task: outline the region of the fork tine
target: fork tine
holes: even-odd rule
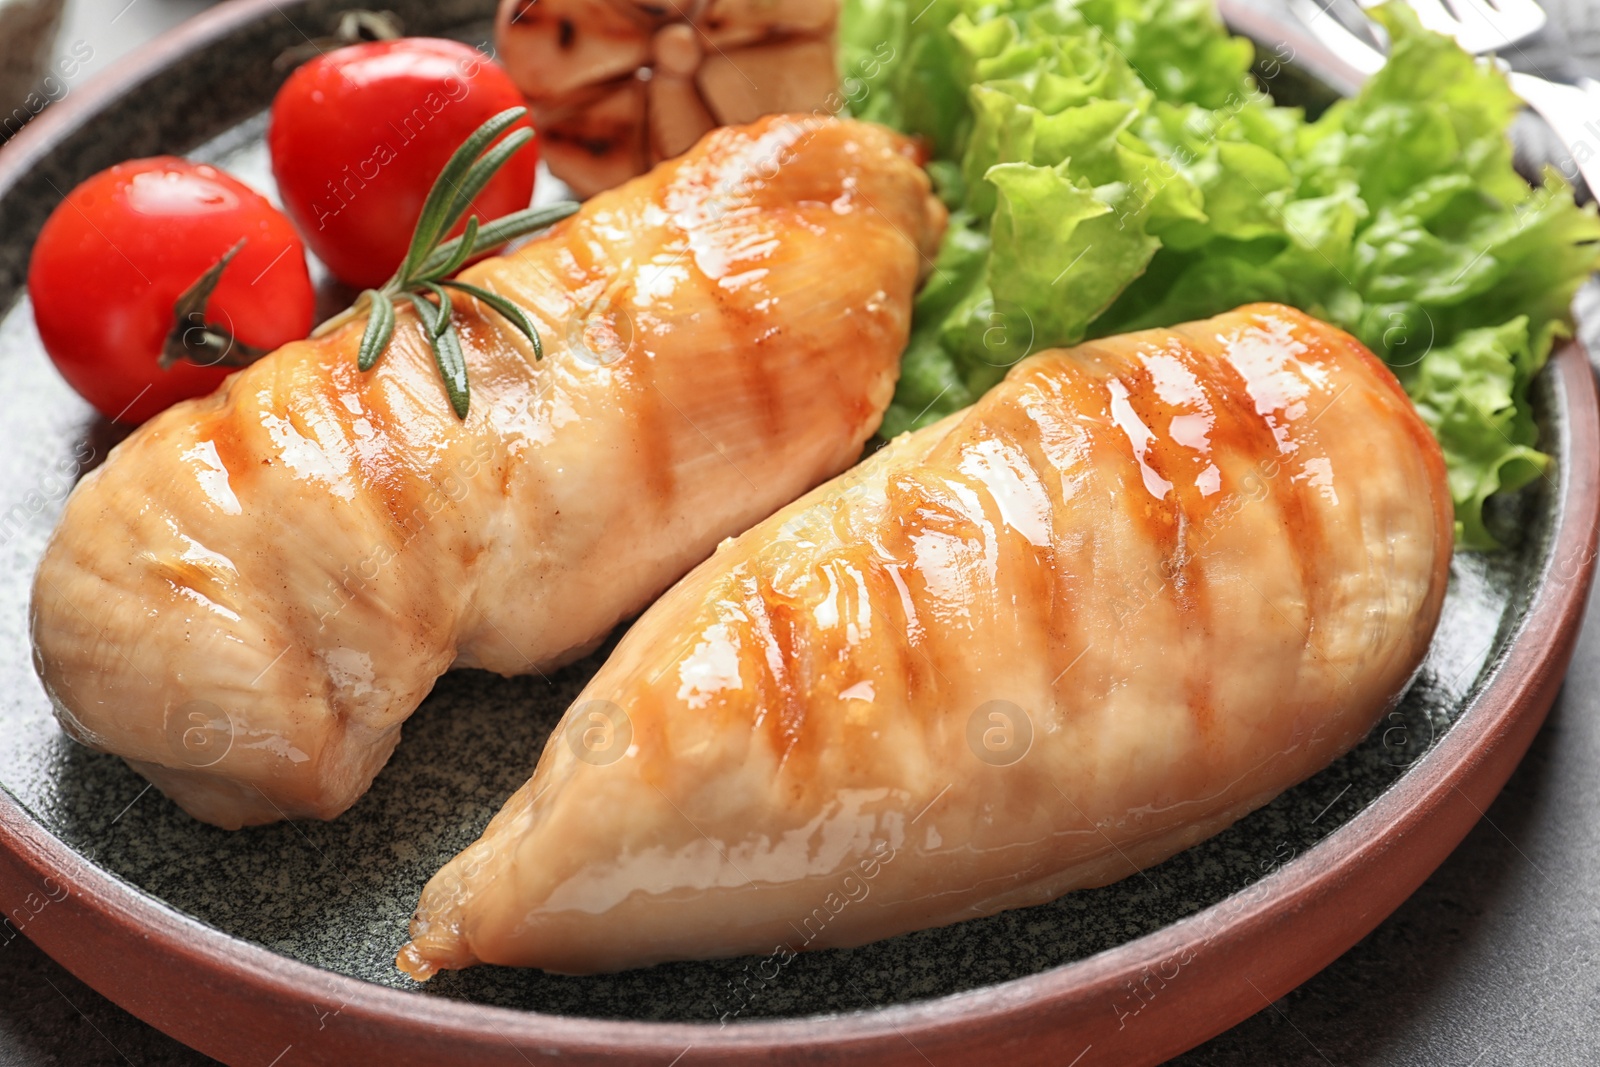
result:
[[[1501,17],[1509,21],[1515,21],[1521,28],[1525,36],[1530,36],[1544,29],[1548,21],[1548,15],[1537,0],[1489,0],[1492,6],[1499,11]]]
[[[1485,0],[1444,0],[1461,23],[1453,34],[1465,50],[1475,54],[1503,49],[1508,46],[1508,36],[1504,31],[1500,13]]]
[[[1446,7],[1442,0],[1408,0],[1409,5],[1413,8],[1423,26],[1432,31],[1454,37],[1460,33],[1464,25],[1460,19]]]
[[[1475,54],[1502,51],[1515,45],[1538,32],[1546,21],[1545,12],[1532,0],[1443,0],[1458,24],[1450,32],[1465,49]]]
[[[1330,0],[1325,7],[1314,0],[1287,0],[1290,10],[1329,53],[1331,57],[1348,68],[1355,76],[1349,87],[1352,93],[1364,78],[1376,73],[1383,65],[1387,39],[1380,40],[1381,29],[1365,18],[1356,0]]]
[[[1489,4],[1507,18],[1515,18],[1522,22],[1536,23],[1542,27],[1549,17],[1537,0],[1488,0]]]

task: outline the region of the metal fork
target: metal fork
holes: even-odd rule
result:
[[[1502,60],[1492,60],[1506,73],[1511,89],[1545,120],[1570,154],[1560,168],[1571,181],[1581,174],[1592,195],[1600,197],[1600,86],[1588,82],[1585,87],[1562,84],[1509,69]],[[1522,41],[1545,25],[1545,14],[1533,0],[1407,0],[1427,27],[1452,36],[1474,55],[1494,52]],[[1388,42],[1382,28],[1367,17],[1362,0],[1289,0],[1289,7],[1308,31],[1354,74],[1354,82],[1377,72],[1383,65]]]
[[[1475,55],[1503,51],[1539,33],[1547,23],[1547,15],[1535,0],[1407,0],[1425,27],[1454,38],[1462,48]]]
[[[1539,33],[1547,25],[1548,16],[1535,0],[1406,0],[1424,27],[1455,39],[1463,49],[1476,56],[1498,52],[1515,46]],[[1382,30],[1367,17],[1365,10],[1380,5],[1384,0],[1290,0],[1290,6],[1301,21],[1321,36],[1329,32],[1331,27],[1317,23],[1330,19],[1371,48],[1381,53],[1387,49],[1387,40]],[[1341,47],[1348,47],[1348,42],[1341,40]],[[1369,56],[1365,65],[1372,65]]]

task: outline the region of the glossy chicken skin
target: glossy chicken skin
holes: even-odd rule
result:
[[[544,337],[543,362],[503,319],[458,296],[455,315],[473,386],[469,418],[455,419],[415,314],[403,310],[393,344],[370,374],[355,366],[361,323],[281,350],[233,377],[217,395],[175,407],[139,429],[76,489],[37,573],[31,617],[39,671],[69,734],[122,756],[196,817],[227,827],[341,813],[364,792],[397,743],[401,723],[453,664],[517,675],[573,659],[735,534],[856,460],[891,397],[919,273],[940,238],[945,216],[908,142],[879,127],[839,120],[776,118],[711,134],[689,154],[591,202],[548,236],[463,274],[527,308]]]
[[[1440,451],[1390,373],[1351,337],[1288,308],[1259,304],[1207,321],[1030,357],[971,409],[895,441],[865,463],[721,547],[637,622],[558,728],[532,779],[426,889],[399,964],[416,977],[481,961],[571,972],[610,971],[672,959],[847,946],[1029,904],[1122,878],[1210,836],[1341,755],[1373,726],[1420,664],[1442,608],[1454,519]]]

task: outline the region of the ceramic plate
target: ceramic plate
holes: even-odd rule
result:
[[[1456,555],[1442,624],[1427,661],[1403,703],[1353,752],[1220,835],[1136,877],[1048,904],[850,949],[802,954],[780,970],[757,958],[674,964],[609,976],[576,978],[485,966],[415,986],[392,966],[421,887],[439,865],[467,845],[532,768],[551,727],[606,651],[544,680],[451,673],[406,725],[404,741],[367,796],[339,820],[226,832],[192,821],[117,759],[75,746],[58,731],[32,668],[25,618],[30,576],[71,484],[119,438],[57,379],[39,345],[21,286],[33,237],[64,191],[93,172],[125,158],[173,151],[220,164],[267,190],[264,110],[281,78],[272,57],[327,29],[341,4],[239,0],[213,10],[55,107],[0,152],[0,426],[0,902],[8,916],[0,940],[25,933],[96,989],[156,1026],[230,1064],[617,1062],[774,1062],[1127,1064],[1154,1064],[1234,1024],[1318,971],[1377,924],[1431,872],[1489,805],[1537,729],[1564,672],[1593,567],[1597,508],[1595,387],[1581,349],[1568,346],[1536,384],[1540,424],[1556,467],[1497,516],[1514,543],[1501,553]],[[410,32],[486,40],[492,5],[484,0],[395,4]]]

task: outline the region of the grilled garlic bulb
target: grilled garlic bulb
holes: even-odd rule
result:
[[[840,0],[506,0],[502,0],[497,17],[496,44],[501,59],[529,101],[543,140],[542,151],[551,171],[583,198],[620,184],[661,161],[684,153],[715,126],[748,123],[765,114],[822,109],[838,86],[835,46]]]

